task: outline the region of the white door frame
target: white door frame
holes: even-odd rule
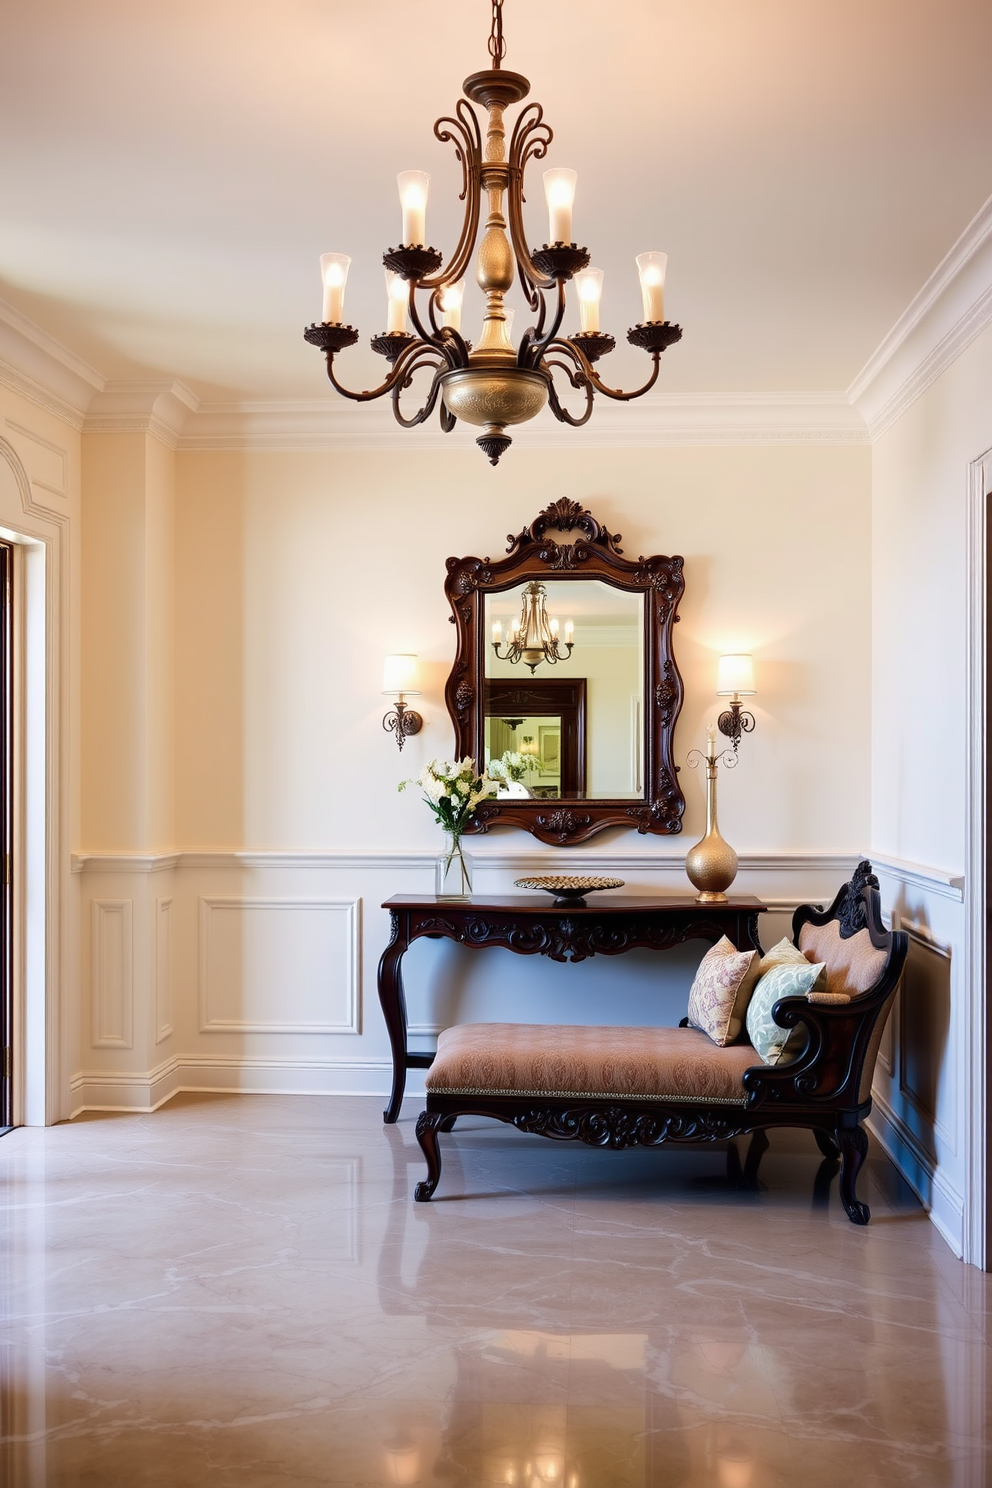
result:
[[[0,527],[8,538],[24,547],[18,567],[23,590],[18,608],[22,631],[18,647],[22,675],[15,687],[19,716],[14,719],[15,749],[14,849],[20,861],[14,861],[14,1005],[15,1069],[22,1077],[15,1081],[15,1120],[32,1125],[52,1124],[70,1115],[69,1058],[73,1041],[64,1021],[75,1003],[65,977],[74,978],[72,958],[65,955],[69,933],[69,763],[66,745],[68,628],[68,516],[36,502],[30,479],[13,445],[0,436]]]
[[[988,990],[989,852],[992,847],[988,829],[990,793],[989,767],[988,628],[991,611],[988,601],[988,585],[992,576],[989,561],[989,499],[992,494],[992,453],[990,449],[969,465],[967,554],[968,585],[966,714],[967,720],[965,945],[965,979],[966,996],[962,1032],[967,1053],[961,1063],[966,1198],[963,1260],[992,1270],[989,1177],[989,995]]]

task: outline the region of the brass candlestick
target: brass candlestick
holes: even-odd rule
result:
[[[690,881],[699,891],[696,898],[697,903],[727,903],[726,890],[733,882],[737,874],[738,858],[736,851],[727,843],[720,833],[717,820],[717,794],[716,787],[719,756],[716,752],[715,741],[710,741],[706,755],[695,749],[687,756],[687,764],[695,769],[701,761],[705,761],[707,786],[706,807],[706,831],[704,837],[686,854],[685,871]],[[725,765],[729,768],[736,766],[736,758],[727,750],[723,755]]]

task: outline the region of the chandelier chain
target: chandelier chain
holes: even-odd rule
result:
[[[492,27],[488,45],[488,49],[495,68],[499,69],[505,54],[505,45],[503,35],[502,6],[504,0],[493,0],[493,10]]]

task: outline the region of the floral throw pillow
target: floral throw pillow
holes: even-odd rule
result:
[[[759,952],[755,951],[738,952],[728,937],[724,936],[703,957],[690,990],[688,1009],[688,1023],[704,1032],[719,1046],[729,1044],[739,1037],[752,990],[757,980]]]
[[[788,964],[775,967],[760,978],[751,998],[746,1015],[747,1035],[763,1062],[770,1065],[788,1064],[798,1057],[807,1041],[807,1028],[801,1023],[791,1030],[783,1029],[772,1017],[772,1010],[776,1002],[783,997],[808,995],[823,971],[823,964],[806,962],[802,965]]]
[[[800,949],[787,939],[783,938],[762,956],[759,965],[759,976],[763,977],[769,971],[777,966],[789,964],[798,965],[809,964],[808,960]]]

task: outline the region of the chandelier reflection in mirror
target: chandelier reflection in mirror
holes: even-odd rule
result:
[[[493,67],[467,77],[453,117],[441,117],[433,128],[438,141],[453,143],[462,171],[463,226],[450,262],[426,242],[425,219],[429,176],[413,170],[399,174],[403,243],[383,255],[387,281],[387,330],[372,337],[371,347],[391,365],[385,380],[376,389],[356,393],[341,384],[334,369],[335,356],[359,340],[358,330],[343,321],[343,300],[350,258],[341,254],[322,255],[323,321],[304,330],[305,339],[325,352],[328,378],[338,393],[360,403],[391,394],[394,416],[404,428],[424,423],[438,406],[442,430],[450,433],[459,419],[482,430],[476,441],[494,466],[512,441],[506,429],[534,418],[547,404],[558,421],[577,427],[589,421],[595,393],[623,402],[645,395],[658,381],[661,352],[682,337],[681,327],[664,320],[665,253],[652,252],[637,256],[645,319],[627,331],[627,342],[648,352],[653,363],[646,383],[630,393],[606,385],[593,365],[616,347],[614,337],[599,330],[603,271],[589,267],[590,253],[571,241],[575,172],[557,169],[543,173],[549,216],[549,242],[533,252],[528,248],[523,219],[524,177],[529,161],[544,159],[553,136],[540,104],[532,102],[521,111],[513,127],[507,156],[504,110],[527,97],[531,85],[522,75],[503,69],[502,0],[494,0],[489,49]],[[477,244],[476,278],[487,302],[477,345],[462,338],[461,321],[463,282]],[[513,347],[505,298],[516,275],[534,321]],[[432,374],[424,405],[407,417],[400,409],[400,396],[423,369]],[[568,337],[560,334],[566,308],[566,283],[575,278],[581,329]],[[561,404],[554,380],[556,372],[585,397],[584,406],[575,414]],[[474,102],[489,111],[484,137]],[[482,195],[486,194],[488,214],[479,244]]]
[[[542,660],[552,664],[568,659],[573,649],[573,621],[565,621],[563,643],[559,637],[559,620],[548,617],[545,586],[538,581],[531,581],[524,588],[520,620],[508,630],[506,652],[501,651],[502,639],[502,623],[496,620],[492,627],[492,644],[496,657],[515,665],[522,660],[533,674]]]

